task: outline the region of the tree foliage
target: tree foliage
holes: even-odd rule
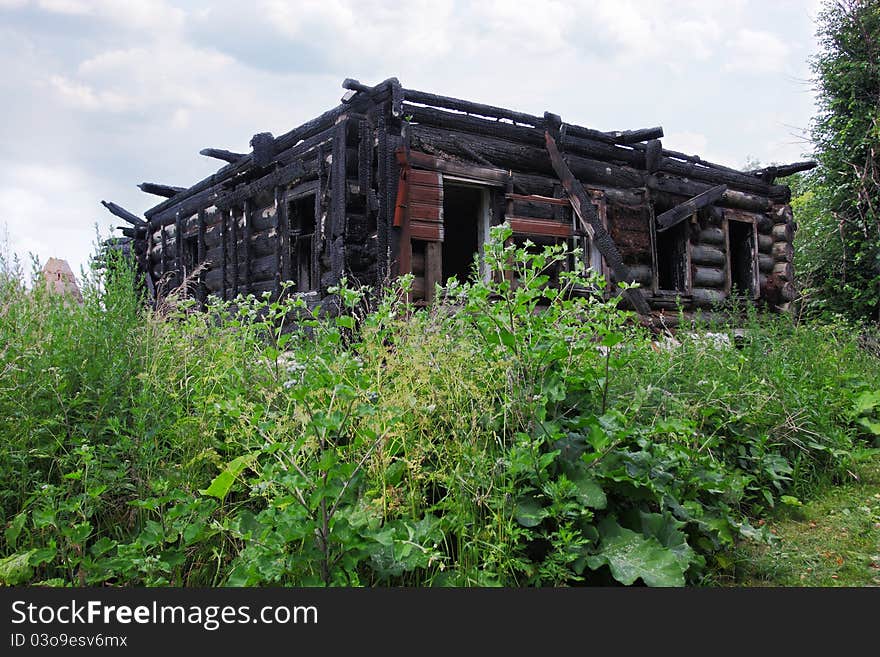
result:
[[[811,134],[821,167],[794,187],[800,192],[794,203],[802,229],[797,263],[814,310],[840,312],[862,319],[880,320],[880,180],[880,2],[876,0],[829,0],[818,17],[820,50],[812,62],[818,97],[818,113],[813,122]]]

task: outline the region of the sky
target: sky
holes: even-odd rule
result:
[[[404,86],[536,114],[550,111],[570,122],[606,131],[663,125],[663,146],[734,167],[802,160],[811,150],[806,136],[815,108],[808,58],[816,53],[815,20],[822,0],[393,0],[252,0],[248,2],[184,0],[0,0],[0,252],[67,259],[76,273],[86,264],[97,240],[121,223],[99,205],[104,198],[139,214],[164,199],[141,192],[135,185],[147,181],[187,187],[217,170],[224,163],[198,155],[205,146],[248,153],[250,137],[259,131],[282,134],[339,103],[347,76],[371,85],[394,75]]]

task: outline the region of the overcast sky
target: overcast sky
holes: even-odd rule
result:
[[[188,187],[223,164],[197,154],[205,146],[248,152],[250,136],[267,130],[279,135],[339,103],[346,76],[371,85],[394,75],[409,87],[539,114],[551,110],[567,121],[607,131],[663,125],[665,146],[739,168],[756,159],[763,163],[797,161],[810,151],[804,136],[815,108],[807,58],[816,51],[815,19],[821,0],[595,0],[542,2],[538,0],[330,0],[222,2],[171,0],[0,0],[0,237],[18,254],[66,258],[77,273],[93,250],[96,222],[104,236],[118,222],[98,204],[110,199],[139,214],[163,199],[142,193],[135,186],[144,180]]]

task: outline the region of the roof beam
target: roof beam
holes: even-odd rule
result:
[[[143,182],[137,186],[143,192],[167,198],[171,198],[186,190],[187,188],[148,182]]]
[[[200,150],[200,155],[217,159],[230,163],[235,162],[247,156],[246,154],[239,153],[221,149],[207,148]]]

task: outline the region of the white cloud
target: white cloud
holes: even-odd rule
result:
[[[663,140],[664,145],[668,148],[689,155],[698,155],[706,159],[711,159],[706,155],[708,139],[705,134],[684,131],[666,134]]]
[[[389,0],[258,0],[247,6],[232,0],[146,0],[137,3],[118,0],[1,0],[0,59],[4,120],[0,124],[0,199],[17,249],[79,261],[90,251],[95,218],[104,224],[114,221],[97,203],[103,197],[138,213],[159,201],[134,188],[143,180],[186,186],[218,169],[218,162],[196,155],[204,146],[244,150],[255,131],[285,132],[339,102],[341,79],[352,76],[369,85],[396,75],[405,86],[539,114],[546,110],[560,113],[565,120],[605,130],[665,125],[665,146],[731,165],[751,155],[764,161],[794,159],[786,124],[805,125],[812,110],[810,93],[790,79],[813,46],[810,7],[757,0],[550,0],[541,3],[525,0],[412,0],[405,3]],[[743,70],[751,73],[748,90],[740,88]],[[45,216],[65,219],[46,230]]]
[[[736,36],[726,42],[727,50],[724,67],[726,71],[753,73],[778,73],[785,70],[790,48],[776,35],[766,31],[747,29],[737,30]]]
[[[99,214],[93,194],[102,185],[83,171],[66,165],[49,165],[38,162],[18,163],[2,162],[0,169],[4,173],[0,179],[0,205],[3,209],[2,219],[6,225],[14,251],[24,258],[29,253],[37,254],[43,262],[49,257],[66,258],[75,272],[87,263],[95,236],[93,227]],[[102,218],[102,225],[110,225],[110,221]]]
[[[135,2],[116,0],[38,0],[36,4],[39,8],[52,13],[79,16],[88,16],[108,21],[120,27],[141,31],[168,32],[180,28],[183,24],[185,14],[183,10],[173,7],[163,0],[139,0]]]
[[[120,112],[132,107],[132,101],[124,96],[113,91],[95,91],[92,87],[66,78],[62,76],[51,76],[49,80],[50,85],[57,91],[63,102],[73,108],[94,111]]]

